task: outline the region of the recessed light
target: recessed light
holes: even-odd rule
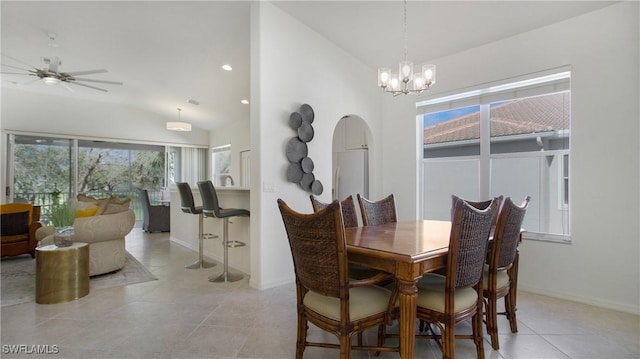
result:
[[[230,65],[226,64],[225,63],[222,67],[222,69],[224,69],[226,71],[232,71],[232,67]]]
[[[244,99],[240,101],[241,103],[246,105],[249,104],[249,101],[245,99]]]

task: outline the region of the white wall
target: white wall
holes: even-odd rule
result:
[[[360,116],[373,129],[377,128],[380,117],[379,92],[375,86],[362,86],[363,83],[371,83],[375,77],[375,72],[365,67],[351,56],[271,4],[263,2],[257,2],[252,5],[252,106],[251,111],[252,161],[257,163],[252,166],[251,221],[252,261],[251,266],[251,280],[253,287],[266,288],[293,281],[294,276],[289,245],[276,200],[280,197],[296,211],[311,213],[311,207],[308,192],[303,191],[297,184],[287,182],[285,173],[288,161],[285,155],[286,142],[296,134],[288,125],[289,115],[305,103],[311,105],[315,112],[314,130],[316,135],[309,144],[309,155],[315,163],[314,176],[323,183],[326,192],[331,189],[332,141],[334,129],[341,116],[350,114]],[[377,131],[373,130],[373,142],[379,141]],[[331,197],[328,192],[322,196]]]
[[[640,211],[638,202],[640,198],[639,97],[639,3],[625,2],[569,20],[433,61],[438,67],[438,83],[432,91],[433,96],[454,90],[566,65],[572,65],[571,201],[572,245],[526,241],[521,246],[520,288],[635,313],[640,313]],[[383,124],[384,133],[384,172],[383,190],[395,190],[398,196],[406,199],[414,195],[411,176],[414,172],[395,158],[413,158],[415,150],[406,144],[408,138],[416,138],[419,132],[413,125],[411,111],[392,101],[385,101]]]
[[[165,126],[166,122],[175,119],[166,119],[151,113],[126,107],[116,104],[38,93],[28,92],[14,89],[2,88],[1,130],[9,130],[103,138],[189,145],[208,146],[209,136],[208,131],[195,129],[191,132],[184,132],[168,131]]]
[[[395,97],[385,93],[382,102],[383,106],[382,110],[383,118],[381,125],[383,136],[382,140],[381,157],[379,164],[382,168],[380,175],[382,179],[382,193],[393,193],[396,204],[398,220],[414,220],[420,218],[420,210],[421,184],[419,180],[419,173],[421,166],[422,153],[420,125],[416,119],[415,97],[410,95]]]

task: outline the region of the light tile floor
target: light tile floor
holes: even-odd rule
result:
[[[263,291],[251,289],[246,278],[237,283],[215,284],[207,281],[208,276],[220,272],[220,266],[196,270],[185,269],[184,265],[193,262],[198,255],[193,251],[171,242],[168,234],[145,234],[137,227],[127,238],[127,250],[159,278],[155,281],[92,291],[88,296],[69,303],[51,305],[25,304],[3,307],[1,311],[1,358],[27,357],[70,358],[294,358],[296,332],[295,289],[292,284]],[[485,337],[485,358],[581,358],[640,358],[640,318],[629,314],[520,291],[518,298],[518,316],[519,334],[510,334],[507,319],[500,318],[500,351],[493,350]],[[50,350],[57,346],[59,354],[8,354],[9,345],[49,345]],[[415,358],[441,358],[437,345],[420,339],[416,344]],[[457,358],[475,358],[475,350],[470,340],[459,340],[456,344]],[[337,350],[309,347],[305,352],[305,358],[338,358]],[[333,340],[332,336],[312,326],[309,333],[311,339]],[[354,351],[352,358],[374,358],[374,353]],[[382,353],[381,358],[398,358],[398,353]],[[364,340],[374,340],[375,332],[367,332]]]

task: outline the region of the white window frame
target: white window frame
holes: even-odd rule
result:
[[[417,102],[416,107],[423,134],[424,130],[422,114],[444,111],[476,105],[480,105],[480,154],[476,156],[464,156],[444,158],[423,159],[420,171],[422,178],[420,182],[424,184],[425,164],[431,161],[442,161],[466,159],[477,159],[479,163],[479,193],[482,198],[488,198],[490,194],[491,179],[490,174],[491,159],[496,159],[514,157],[539,157],[541,153],[531,152],[490,154],[489,147],[484,147],[490,142],[489,125],[490,120],[489,109],[491,103],[508,100],[570,91],[570,84],[571,70],[569,66],[527,75],[518,78],[499,81],[489,85],[485,84],[471,88],[457,91],[438,97]],[[571,158],[570,149],[565,150],[558,150],[544,151],[545,155],[562,155],[558,165],[560,179],[558,191],[558,203],[562,204],[560,210],[570,211],[570,205],[564,204],[565,191],[569,191],[570,181],[568,186],[564,185],[564,156],[569,155],[569,179],[571,178],[570,171]],[[570,212],[563,219],[568,218],[566,234],[559,234],[532,232],[525,232],[522,238],[563,243],[571,243]],[[419,201],[424,202],[424,197],[421,193]],[[425,203],[420,203],[421,213]],[[423,148],[423,136],[419,136]]]

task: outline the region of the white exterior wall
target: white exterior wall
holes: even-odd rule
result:
[[[640,230],[639,226],[640,172],[639,124],[640,112],[638,106],[640,76],[638,2],[623,2],[594,12],[447,57],[432,60],[438,67],[438,82],[432,91],[432,96],[476,85],[567,65],[572,65],[571,185],[571,219],[573,243],[569,245],[531,241],[525,241],[522,246],[519,285],[523,289],[640,314]],[[415,150],[407,146],[407,139],[419,137],[419,130],[412,128],[415,123],[408,109],[399,110],[395,99],[386,99],[383,118],[384,145],[383,191],[395,191],[401,199],[413,196],[412,170],[406,172],[398,158],[413,158]]]

